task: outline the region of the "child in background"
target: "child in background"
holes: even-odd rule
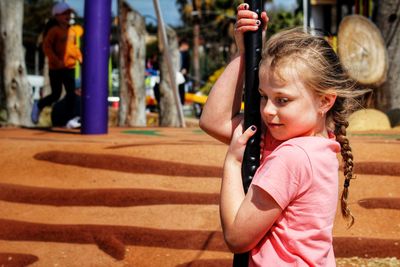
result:
[[[53,19],[50,21],[53,21],[52,26],[45,30],[43,42],[43,50],[49,62],[49,74],[51,90],[51,94],[38,101],[34,102],[31,115],[32,122],[36,124],[38,122],[41,110],[46,106],[50,106],[57,101],[58,101],[61,95],[63,84],[66,90],[66,98],[65,98],[67,107],[66,111],[68,116],[73,115],[75,94],[75,68],[77,60],[82,64],[82,54],[76,43],[77,38],[77,34],[70,25],[71,14],[73,11],[69,5],[63,2],[59,2],[54,5],[52,11]]]
[[[73,114],[66,112],[68,108],[67,102],[65,97],[55,103],[52,108],[51,113],[51,119],[53,127],[65,127],[69,129],[76,129],[81,127],[81,83],[80,79],[75,79],[75,92],[73,110]]]
[[[366,92],[361,90],[355,91],[356,82],[349,78],[334,51],[323,37],[313,35],[299,28],[283,31],[271,37],[264,47],[259,73],[259,91],[261,95],[260,111],[266,130],[261,164],[246,195],[243,190],[241,178],[241,168],[246,141],[258,130],[254,125],[243,132],[240,108],[243,84],[244,62],[244,53],[243,32],[256,30],[262,25],[266,27],[268,20],[266,13],[262,12],[260,21],[256,13],[248,10],[248,4],[240,4],[238,8],[235,36],[240,54],[229,64],[214,86],[209,96],[200,120],[200,127],[217,139],[230,144],[225,160],[220,203],[221,222],[226,243],[235,254],[250,251],[249,266],[335,266],[335,259],[332,245],[332,232],[338,197],[338,161],[336,155],[340,151],[343,158],[345,182],[341,202],[342,213],[352,226],[354,219],[347,205],[348,188],[353,175],[353,156],[346,134],[347,116],[352,109],[359,105],[355,98]]]

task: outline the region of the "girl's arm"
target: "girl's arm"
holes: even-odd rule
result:
[[[243,89],[245,59],[244,54],[245,51],[243,37],[244,32],[257,30],[261,24],[256,13],[247,9],[250,7],[246,4],[242,4],[238,6],[237,19],[235,26],[235,38],[239,53],[239,56],[232,61],[228,65],[213,87],[209,95],[201,116],[199,124],[202,129],[215,138],[229,145],[234,130],[240,123],[244,116],[240,113]],[[262,12],[261,15],[264,31],[267,27],[268,19],[266,12]]]
[[[57,44],[57,39],[59,38],[58,33],[59,35],[59,28],[56,26],[52,26],[54,27],[50,28],[44,37],[42,47],[43,45],[43,51],[46,56],[47,56],[51,66],[55,67],[60,68],[64,67],[64,63],[62,61],[57,55],[54,50],[56,48],[54,48]]]
[[[241,175],[241,167],[245,146],[248,139],[256,132],[251,127],[242,134],[242,128],[240,124],[234,132],[231,144],[228,150],[224,165],[224,171],[221,189],[220,210],[221,220],[225,241],[232,252],[237,253],[247,252],[256,246],[269,230],[282,211],[280,207],[272,197],[268,193],[256,186],[250,186],[247,194],[245,195],[242,184]]]
[[[227,66],[222,74],[218,79],[212,89],[209,95],[206,103],[203,109],[199,124],[202,129],[210,135],[219,140],[227,144],[230,142],[233,131],[239,124],[243,117],[240,113],[243,87],[244,55],[242,54],[237,57]]]

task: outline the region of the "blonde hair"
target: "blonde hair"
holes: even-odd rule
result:
[[[262,55],[261,65],[268,64],[269,71],[283,80],[283,76],[279,72],[282,68],[279,67],[289,63],[296,64],[298,72],[305,67],[307,71],[301,74],[304,85],[319,95],[335,93],[337,97],[333,106],[326,114],[328,128],[333,131],[340,146],[344,167],[344,188],[341,197],[341,212],[344,218],[349,221],[349,228],[354,224],[354,218],[350,211],[347,203],[349,191],[350,180],[354,178],[353,173],[354,164],[352,151],[346,133],[346,129],[348,125],[347,119],[349,114],[356,109],[360,107],[360,99],[356,99],[369,91],[357,88],[357,82],[350,78],[332,47],[322,35],[311,34],[309,28],[305,31],[302,27],[282,31],[272,36],[267,42]]]

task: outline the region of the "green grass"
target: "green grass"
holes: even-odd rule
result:
[[[160,131],[154,130],[125,130],[127,131],[122,131],[122,133],[127,134],[145,135],[152,136],[161,136],[163,135],[158,132]]]

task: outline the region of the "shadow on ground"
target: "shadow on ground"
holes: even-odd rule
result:
[[[58,151],[47,151],[45,152],[37,153],[34,157],[35,159],[55,163],[82,167],[108,170],[132,173],[148,174],[152,174],[168,176],[202,177],[221,177],[222,173],[222,168],[220,167],[198,165],[158,160],[154,160],[146,158],[134,157],[118,155],[104,154],[79,153]]]

